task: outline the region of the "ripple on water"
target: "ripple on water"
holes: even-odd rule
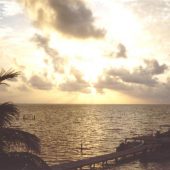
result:
[[[35,134],[41,139],[42,151],[40,156],[51,165],[85,158],[112,152],[119,142],[127,137],[135,136],[146,133],[149,134],[155,130],[162,124],[168,124],[170,121],[170,105],[19,105],[21,112],[20,119],[15,122],[13,126],[18,127]],[[161,164],[153,164],[155,163],[144,165],[137,161],[114,168],[120,170],[124,169],[129,170],[135,169],[140,170],[157,168],[158,167],[161,169],[166,167],[170,168],[169,164],[163,164],[161,168]],[[30,114],[35,115],[35,120],[23,120],[23,115]],[[81,152],[80,148],[81,142],[85,149]]]

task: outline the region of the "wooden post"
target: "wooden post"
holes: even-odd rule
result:
[[[117,163],[118,162],[118,158],[115,158],[115,162]]]
[[[102,167],[104,167],[104,162],[102,162]]]

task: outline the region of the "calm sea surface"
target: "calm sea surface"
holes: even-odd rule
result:
[[[152,133],[158,129],[159,125],[170,124],[170,105],[18,105],[21,112],[19,120],[13,124],[14,126],[35,134],[41,139],[42,150],[41,157],[51,165],[57,164],[70,161],[104,154],[113,152],[118,144],[127,137],[131,137],[142,134],[148,134]],[[138,161],[136,161],[113,168],[109,170],[166,170],[170,169],[170,161],[161,162],[153,163],[155,162],[142,163]],[[82,153],[80,149],[81,143],[82,143],[84,149]],[[35,120],[33,120],[31,115],[35,116]],[[27,119],[23,119],[24,116]]]

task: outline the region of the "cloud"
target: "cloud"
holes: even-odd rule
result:
[[[149,35],[152,39],[151,44],[152,42],[152,44],[157,42],[159,46],[157,47],[160,48],[165,48],[169,49],[169,40],[170,34],[169,30],[170,24],[169,19],[170,21],[170,1],[168,0],[144,0],[138,1],[140,0],[135,0],[125,3],[124,2],[124,6],[126,3],[126,8],[128,8],[133,11],[133,14],[137,16],[139,18],[142,25],[143,30],[150,34]],[[163,43],[164,44],[163,47],[160,47],[160,42],[161,44]]]
[[[69,80],[69,79],[65,82],[59,85],[60,90],[64,91],[77,92],[89,93],[90,91],[89,89],[90,85],[89,83],[84,80],[83,81],[82,75],[80,71],[74,68],[73,67],[70,71],[70,76],[71,78],[71,74],[74,78],[75,79]]]
[[[128,83],[121,81],[120,80],[110,76],[107,76],[103,79],[99,79],[99,80],[94,86],[96,89],[98,93],[104,93],[104,90],[115,90],[125,94],[129,96],[137,97],[138,98],[146,100],[144,101],[149,101],[153,103],[169,103],[170,97],[170,77],[169,80],[168,79],[166,83],[159,82],[154,86],[146,86],[142,84],[130,83]]]
[[[131,72],[125,69],[111,69],[107,71],[107,74],[114,77],[118,77],[120,79],[125,82],[130,83],[142,84],[148,86],[155,85],[157,82],[157,78],[153,76],[155,76],[164,73],[165,69],[166,71],[168,67],[165,64],[161,65],[155,60],[145,60],[145,67],[140,66],[134,69],[133,72]]]
[[[40,35],[37,34],[36,33],[32,39],[32,41],[34,41],[37,45],[38,47],[43,48],[46,53],[47,53],[50,58],[51,58],[54,70],[57,72],[63,73],[64,71],[64,65],[66,61],[64,58],[59,55],[58,51],[50,47],[49,46],[49,39]],[[44,61],[47,62],[47,60]]]
[[[46,28],[51,28],[57,31],[59,31],[65,35],[72,36],[79,38],[84,38],[93,37],[97,38],[102,37],[104,36],[105,32],[103,29],[99,29],[95,27],[94,23],[95,21],[92,13],[90,9],[86,6],[84,2],[80,0],[35,0],[37,1],[31,0],[20,0],[18,1],[22,2],[29,12],[32,17],[34,24],[38,27],[43,29]]]
[[[109,52],[106,52],[105,56],[113,58],[127,58],[127,50],[125,45],[121,43],[117,44],[116,46],[114,45],[111,47],[112,48],[107,51]]]
[[[28,82],[30,85],[31,83],[31,86],[37,89],[44,90],[51,90],[53,86],[53,84],[49,82],[46,80],[45,80],[42,78],[38,76],[34,75],[35,76],[32,76]]]
[[[123,44],[119,43],[117,47],[118,49],[117,53],[116,54],[116,58],[126,58],[127,57],[126,52],[126,48]]]
[[[139,86],[135,88],[133,87],[132,86],[131,90],[126,92],[126,93],[136,97],[143,98],[143,99],[152,101],[152,103],[163,103],[161,104],[169,103],[170,97],[170,78],[167,78],[167,81],[165,83],[161,82],[159,82],[156,86],[152,87],[153,86],[149,87],[144,86],[146,87]]]
[[[103,90],[106,89],[115,90],[122,91],[126,91],[130,90],[130,86],[126,84],[121,82],[118,78],[110,76],[111,75],[105,75],[105,77],[99,79],[97,83],[94,84],[94,86],[99,93],[103,93]]]
[[[12,0],[1,0],[0,3],[0,18],[3,17],[10,16],[14,16],[22,13],[22,10],[20,6],[16,1]]]
[[[29,93],[30,89],[24,84],[22,84],[22,85],[18,87],[18,90],[26,92],[27,90]]]
[[[75,77],[75,81],[76,80],[79,82],[84,83],[85,81],[83,78],[83,76],[81,72],[75,68],[71,68],[70,73],[71,74]]]
[[[7,86],[5,85],[1,85],[0,88],[0,92],[7,92],[8,90],[7,91]]]
[[[88,93],[91,91],[87,89],[88,87],[88,83],[84,82],[80,82],[75,80],[69,80],[59,86],[60,90],[64,91],[73,92],[77,92]]]
[[[31,39],[35,42],[35,44],[36,42],[38,47],[43,47],[47,52],[48,50],[48,45],[49,39],[38,34],[35,34],[33,38]],[[57,52],[57,54],[58,54],[58,53]]]
[[[135,11],[135,12],[141,16],[147,16],[145,15],[149,16],[151,16],[149,15],[154,16],[159,19],[162,18],[166,19],[164,17],[168,15],[169,17],[170,15],[169,16],[170,8],[170,1],[168,0],[151,0],[147,1],[145,0],[141,1],[135,0],[134,1],[130,1],[125,4],[129,6]],[[143,10],[144,9],[146,10]]]
[[[146,85],[148,86],[152,85],[152,86],[156,84],[157,82],[156,78],[153,78],[152,74],[148,73],[146,70],[141,67],[137,68],[131,73],[130,71],[129,71],[125,69],[110,69],[108,72],[109,75],[118,77],[120,79],[125,82],[129,83],[133,83]]]
[[[164,73],[165,71],[166,69],[167,71],[168,67],[166,64],[160,65],[157,60],[145,60],[145,62],[147,66],[147,71],[154,75],[156,75]]]
[[[131,72],[129,70],[125,69],[116,69],[112,68],[104,71],[103,76],[99,78],[97,83],[94,84],[94,86],[99,93],[103,93],[105,88],[106,89],[120,91],[120,92],[133,96],[145,99],[151,99],[151,101],[159,102],[168,101],[170,98],[170,78],[168,79],[167,79],[166,83],[161,82],[158,78],[158,76],[164,73],[168,68],[168,66],[164,64],[159,64],[157,60],[145,60],[144,63],[145,63],[145,67],[141,66],[138,67]]]
[[[3,19],[5,10],[4,7],[5,9],[5,4],[4,3],[0,3],[0,21]]]

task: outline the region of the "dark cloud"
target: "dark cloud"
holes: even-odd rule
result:
[[[127,58],[127,51],[126,46],[121,43],[120,43],[115,47],[117,48],[108,52],[106,52],[106,56],[108,57],[115,58]]]
[[[45,80],[42,78],[38,76],[35,75],[31,77],[29,81],[29,84],[31,84],[31,86],[37,89],[44,90],[51,90],[53,86],[53,84],[49,82],[46,80]]]
[[[156,86],[152,87],[153,86],[149,87],[144,86],[146,87],[139,86],[135,88],[132,86],[131,90],[128,92],[125,93],[130,94],[131,94],[131,95],[136,97],[145,99],[146,100],[152,101],[154,103],[163,103],[161,104],[169,103],[170,97],[170,81],[169,77],[165,83],[159,82]]]
[[[48,46],[49,39],[38,34],[35,34],[33,38],[32,37],[32,41],[34,41],[36,43],[38,47],[43,47],[47,52],[49,47]]]
[[[143,84],[148,86],[153,85],[155,85],[157,82],[156,78],[153,78],[152,74],[148,73],[146,70],[141,67],[140,67],[136,69],[131,73],[129,70],[123,69],[110,69],[108,72],[109,75],[115,76],[117,77],[123,81],[129,83]]]
[[[32,41],[34,41],[36,43],[38,47],[43,48],[46,53],[47,53],[50,58],[51,58],[54,70],[57,72],[63,73],[64,71],[64,65],[66,61],[64,58],[59,55],[58,51],[50,47],[49,46],[49,39],[40,35],[37,34],[36,33],[32,39]],[[48,61],[49,60],[45,60],[46,64]]]
[[[159,75],[164,73],[168,68],[165,64],[160,65],[157,60],[145,60],[145,67],[141,66],[135,69],[131,72],[129,70],[125,69],[114,69],[114,68],[107,70],[104,72],[102,77],[98,79],[98,81],[94,86],[97,90],[99,93],[103,93],[105,88],[106,89],[119,91],[121,92],[128,95],[133,96],[140,98],[146,99],[160,103],[161,102],[160,100],[164,101],[168,101],[170,98],[170,79],[169,79],[164,83],[160,82],[158,78]]]
[[[68,80],[64,83],[59,85],[60,90],[64,91],[79,92],[87,93],[91,92],[89,90],[90,84],[84,80],[83,81],[82,75],[80,71],[74,68],[72,68],[70,72],[70,77],[71,75],[75,78],[72,80]]]
[[[111,90],[115,90],[127,95],[139,98],[139,99],[143,99],[146,101],[148,101],[154,103],[161,103],[166,104],[164,103],[169,103],[170,97],[170,78],[168,79],[166,83],[163,83],[159,82],[154,86],[146,86],[142,84],[128,83],[121,81],[120,80],[113,77],[107,75],[104,79],[99,79],[99,80],[94,86],[96,89],[98,93],[104,93],[105,88],[106,89]]]
[[[156,75],[164,73],[166,69],[167,71],[168,67],[166,64],[160,65],[157,60],[145,60],[145,62],[147,66],[147,68],[146,68],[148,72],[149,72],[154,75]]]
[[[129,87],[128,85],[121,82],[118,78],[108,75],[107,75],[103,78],[99,78],[98,82],[94,84],[94,86],[97,90],[99,93],[103,93],[103,89],[117,90],[120,91],[126,91],[130,89],[130,85]]]
[[[165,64],[161,65],[155,60],[145,60],[145,67],[140,66],[137,68],[132,71],[134,72],[131,72],[126,69],[111,69],[107,71],[107,74],[114,77],[117,77],[123,81],[129,83],[143,84],[144,85],[149,86],[157,84],[157,78],[154,76],[164,73],[165,69],[166,71],[168,67]]]
[[[79,83],[83,83],[86,81],[84,81],[82,73],[78,70],[74,68],[73,67],[70,71],[70,74],[74,76],[76,81],[81,82]]]
[[[88,88],[89,84],[88,86],[88,83],[84,82],[79,82],[75,80],[69,80],[59,86],[60,90],[64,91],[73,92],[77,92],[88,93],[90,92]]]
[[[118,44],[117,49],[118,47],[118,50],[116,54],[116,58],[126,58],[127,56],[126,51],[127,53],[126,48],[123,44],[119,43],[121,44]]]
[[[86,6],[84,2],[80,0],[35,0],[37,1],[29,0],[20,0],[25,6],[34,16],[34,21],[35,25],[41,28],[48,27],[50,27],[66,35],[72,36],[80,38],[97,37],[103,37],[105,33],[106,32],[102,29],[95,28],[94,23],[94,18],[92,13],[90,9]]]

